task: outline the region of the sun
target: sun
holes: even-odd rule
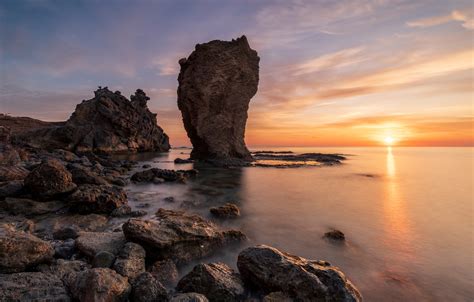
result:
[[[389,146],[393,145],[395,141],[395,139],[391,136],[386,136],[384,139],[384,143]]]

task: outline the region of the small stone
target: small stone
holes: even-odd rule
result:
[[[74,239],[67,239],[67,240],[54,243],[55,255],[54,255],[56,258],[69,259],[72,257],[76,250],[75,243]]]
[[[105,251],[99,251],[94,257],[92,263],[92,267],[97,268],[111,268],[114,263],[115,259],[115,255],[109,252]]]
[[[167,202],[171,203],[175,202],[175,198],[171,196],[169,196],[163,199],[166,203]]]
[[[77,226],[67,226],[65,227],[54,231],[53,236],[54,239],[58,240],[75,239],[79,236],[78,232],[79,230]]]
[[[210,208],[210,213],[214,216],[220,218],[236,218],[240,216],[240,211],[238,207],[234,204],[230,203],[228,203],[224,205],[223,206]]]
[[[323,237],[324,238],[337,241],[345,241],[345,236],[343,232],[335,229],[325,233]]]

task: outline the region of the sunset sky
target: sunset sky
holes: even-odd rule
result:
[[[474,8],[471,1],[388,1],[383,0],[303,1],[227,1],[223,0],[205,1],[124,1],[118,0],[96,1],[2,0],[0,4],[0,112],[18,116],[27,116],[50,121],[65,120],[81,100],[91,98],[97,86],[107,86],[128,96],[137,88],[142,88],[151,97],[150,110],[158,113],[158,122],[170,136],[172,145],[189,145],[176,103],[178,60],[189,55],[196,44],[216,39],[229,40],[245,34],[260,57],[260,83],[258,93],[251,101],[246,136],[247,144],[251,146],[356,146],[381,145],[387,137],[393,138],[395,146],[474,146],[473,130],[474,32]]]

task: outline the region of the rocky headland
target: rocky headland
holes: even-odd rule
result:
[[[167,135],[156,123],[156,116],[147,109],[148,96],[140,89],[129,100],[106,87],[96,90],[94,98],[81,102],[67,122],[49,123],[27,118],[0,117],[0,301],[286,301],[361,301],[362,297],[355,287],[338,268],[324,261],[311,260],[292,255],[268,246],[256,245],[241,230],[229,228],[224,220],[237,220],[243,214],[235,203],[225,203],[209,209],[214,220],[186,210],[161,209],[152,212],[145,206],[139,209],[131,207],[127,188],[130,183],[159,185],[170,184],[183,187],[201,176],[196,169],[172,170],[146,166],[139,162],[121,159],[110,155],[121,152],[168,151],[170,147]],[[199,45],[188,59],[180,61],[181,68],[178,101],[186,128],[194,146],[190,159],[177,160],[175,164],[191,164],[195,161],[225,162],[224,166],[243,165],[265,166],[264,161],[284,160],[297,163],[317,161],[322,164],[336,164],[345,158],[341,155],[254,152],[255,160],[245,145],[244,134],[249,100],[257,92],[259,56],[250,47],[245,36],[231,42],[215,41]],[[235,269],[224,263],[207,261],[212,255],[228,248],[240,249]],[[175,200],[170,195],[169,204]]]

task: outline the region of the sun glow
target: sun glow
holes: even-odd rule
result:
[[[390,146],[394,144],[395,143],[395,139],[391,136],[386,136],[384,139],[384,143],[388,146]]]

